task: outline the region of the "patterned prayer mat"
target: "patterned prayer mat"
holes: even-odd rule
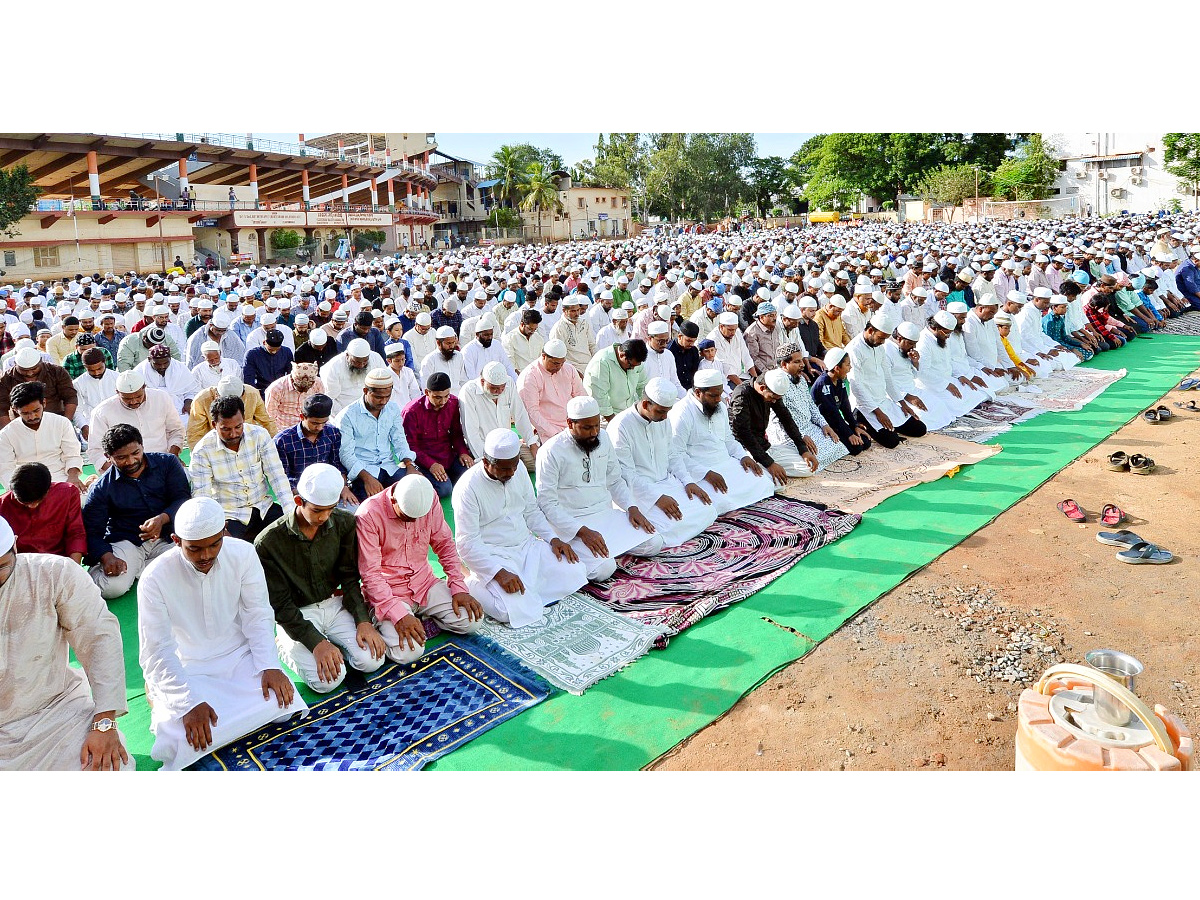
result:
[[[434,649],[412,664],[388,666],[361,688],[337,694],[311,709],[308,717],[272,724],[201,759],[191,768],[206,770],[416,770],[544,699],[552,693],[551,687],[510,657],[474,644],[468,648],[452,641]]]
[[[668,639],[708,615],[743,599],[774,581],[809,553],[848,534],[862,519],[858,514],[817,508],[806,503],[776,495],[725,515],[694,539],[651,558],[618,557],[617,573],[606,583],[584,586],[583,591],[608,607],[638,621],[663,627],[667,633],[654,644],[665,647]]]
[[[969,413],[959,417],[943,428],[933,433],[981,444],[1007,431],[1017,423],[1025,421],[1046,411],[1023,404],[1026,395],[1020,395],[1021,400],[1004,400],[986,401]]]
[[[999,446],[982,445],[936,433],[919,438],[908,438],[892,450],[873,447],[858,456],[844,456],[811,477],[790,479],[785,495],[798,500],[823,503],[847,511],[861,514],[891,496],[919,483],[933,481],[965,465],[979,462],[1001,451]]]
[[[665,631],[663,626],[643,623],[618,614],[580,593],[575,593],[549,608],[542,623],[517,629],[486,619],[477,634],[461,639],[469,644],[479,640],[486,645],[497,645],[557,687],[577,695],[644,655]]]
[[[1127,369],[1109,370],[1075,368],[1070,370],[1059,372],[1035,383],[1042,392],[1037,394],[1023,393],[1012,395],[1012,402],[1046,411],[1074,411],[1082,408],[1127,374]],[[1002,399],[1009,400],[1009,394]]]
[[[1200,336],[1200,313],[1191,312],[1167,321],[1162,328],[1153,334],[1162,334],[1192,336]]]

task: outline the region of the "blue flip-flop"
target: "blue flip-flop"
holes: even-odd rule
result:
[[[1103,531],[1096,533],[1096,540],[1101,543],[1111,546],[1129,548],[1139,544],[1147,543],[1144,539],[1131,531],[1122,528],[1122,530],[1111,532]]]
[[[1192,390],[1200,387],[1200,379],[1192,378],[1187,378],[1182,381],[1178,389],[1183,390]]]
[[[1174,558],[1173,554],[1152,543],[1143,541],[1115,554],[1116,558],[1123,562],[1131,564],[1166,564],[1171,562]]]

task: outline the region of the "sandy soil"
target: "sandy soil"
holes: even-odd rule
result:
[[[1181,715],[1195,735],[1200,727],[1200,620],[1196,613],[1200,536],[1197,532],[1200,414],[1177,409],[1173,403],[1200,398],[1200,392],[1170,392],[1162,401],[1176,416],[1158,426],[1136,419],[993,522],[870,606],[805,657],[775,675],[718,720],[654,762],[650,768],[669,770],[909,770],[914,769],[1011,770],[1017,702],[1025,677],[1036,678],[1054,662],[1082,662],[1085,651],[1106,646],[1132,653],[1146,666],[1136,693]],[[1113,558],[1117,550],[1095,542],[1100,510],[1111,501],[1130,517],[1123,526],[1172,551],[1178,558],[1167,566],[1127,565]],[[1149,476],[1108,472],[1103,463],[1117,449],[1151,456],[1158,468]],[[1063,498],[1074,498],[1088,514],[1088,524],[1071,523],[1055,507]]]

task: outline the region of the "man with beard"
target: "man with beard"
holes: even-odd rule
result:
[[[566,428],[566,406],[572,398],[585,395],[584,383],[579,374],[566,360],[566,347],[560,340],[545,343],[540,360],[523,370],[517,381],[517,392],[542,443]]]
[[[358,401],[361,397],[367,374],[374,369],[383,368],[385,364],[382,357],[370,349],[370,345],[363,339],[357,338],[349,342],[344,351],[319,370],[326,387],[326,393],[333,399],[335,413]]]
[[[723,312],[718,318],[718,326],[708,337],[714,342],[717,358],[725,364],[730,374],[729,381],[732,386],[739,384],[744,380],[756,376],[758,372],[745,341],[739,329],[737,314],[730,312]]]
[[[511,378],[515,381],[517,374],[500,341],[495,340],[495,330],[499,324],[490,312],[476,318],[476,327],[474,337],[462,352],[468,382],[478,378],[487,364],[495,362],[503,366]]]
[[[336,344],[323,329],[313,329],[310,333],[306,342],[298,347],[293,357],[293,362],[310,363],[316,366],[318,371],[338,356]]]
[[[89,435],[102,436],[115,424],[133,425],[145,436],[147,449],[152,452],[165,452],[178,456],[184,443],[184,428],[170,395],[163,391],[146,387],[141,373],[126,371],[118,374],[115,382],[116,394],[95,407],[89,422]],[[98,473],[104,471],[109,465],[100,446],[91,442],[87,451],[87,457]]]
[[[688,320],[697,325],[698,331],[698,339],[705,339],[710,337],[712,332],[716,329],[719,317],[724,307],[724,302],[721,296],[715,296],[697,310]]]
[[[853,339],[846,349],[852,365],[849,375],[849,384],[857,419],[866,426],[873,440],[885,449],[894,449],[904,438],[925,436],[927,430],[906,400],[896,401],[892,399],[896,392],[884,346],[888,336],[885,320],[873,318],[865,324],[862,334]]]
[[[293,361],[288,375],[272,382],[266,391],[265,398],[267,413],[276,426],[278,432],[291,427],[301,419],[304,402],[312,395],[325,393],[324,383],[318,374],[316,365]]]
[[[964,304],[955,304],[943,311],[949,312],[955,320],[955,326],[948,339],[955,376],[967,376],[986,396],[987,400],[995,399],[996,392],[982,376],[981,372],[969,355],[966,346],[963,329],[970,311]]]
[[[181,362],[171,357],[169,349],[163,345],[156,345],[150,349],[150,357],[133,369],[142,376],[147,387],[164,391],[172,398],[177,413],[187,416],[194,398],[200,389],[191,371]]]
[[[207,340],[219,344],[221,356],[232,360],[240,366],[245,360],[245,346],[241,339],[232,331],[233,315],[227,310],[220,310],[215,312],[205,327],[198,328],[188,340],[185,364],[191,368],[200,363],[203,357],[202,346]]]
[[[684,455],[690,481],[698,484],[708,492],[713,502],[717,516],[773,495],[774,481],[735,438],[730,428],[728,411],[722,400],[725,383],[724,374],[714,369],[701,369],[696,374],[693,388],[681,402],[675,404],[668,415],[672,430],[674,446]]]
[[[444,325],[438,328],[436,335],[437,350],[429,354],[421,361],[420,372],[420,381],[425,384],[433,374],[446,374],[450,384],[449,390],[456,394],[465,382],[469,380],[463,355],[458,349],[458,336],[449,326]]]
[[[469,450],[477,458],[482,456],[486,435],[498,428],[515,427],[523,442],[521,457],[527,468],[533,472],[535,456],[540,448],[540,442],[513,380],[509,377],[500,363],[492,361],[485,366],[480,377],[466,384],[459,397],[463,432]]]
[[[234,374],[241,376],[242,367],[232,360],[222,357],[220,351],[220,345],[212,341],[205,341],[202,346],[203,360],[191,369],[191,373],[196,382],[198,391],[215,386],[222,377]]]
[[[818,471],[846,455],[848,451],[840,442],[837,434],[827,423],[815,403],[805,376],[807,358],[802,353],[800,344],[782,344],[777,352],[778,368],[789,376],[790,384],[783,395],[783,403],[800,433],[812,447],[811,451],[816,457]],[[766,429],[772,455],[791,477],[804,477],[814,472],[802,457],[802,448],[798,448],[776,415]]]
[[[520,440],[511,429],[497,429],[486,436],[483,457],[460,479],[453,492],[452,499],[458,555],[470,572],[464,584],[491,617],[519,628],[542,620],[543,610],[587,583],[587,569],[574,550],[557,536],[538,503],[530,479],[522,472],[518,476]]]
[[[357,314],[352,325],[344,329],[337,338],[337,345],[340,352],[345,350],[352,340],[361,339],[367,342],[372,351],[383,357],[386,340],[382,331],[373,326],[374,319],[371,310],[364,309]]]
[[[1014,330],[1018,331],[1022,345],[1026,351],[1034,353],[1046,363],[1046,373],[1072,368],[1081,361],[1081,356],[1052,340],[1042,331],[1042,321],[1049,309],[1053,294],[1049,288],[1041,287],[1035,289],[1031,298],[1025,303],[1019,302],[1024,295],[1017,293],[1009,298],[1009,302],[1016,306],[1017,310],[1007,309],[1012,319]]]
[[[567,360],[578,370],[585,370],[596,351],[596,340],[591,327],[581,314],[586,306],[586,298],[579,294],[572,294],[563,301],[563,317],[550,329],[549,338],[562,340],[567,347]]]
[[[538,360],[546,341],[538,329],[542,319],[541,313],[527,306],[518,313],[519,322],[516,329],[505,331],[501,343],[515,371],[519,374]]]
[[[434,372],[427,378],[424,395],[412,401],[402,412],[403,426],[407,440],[420,471],[429,479],[440,497],[444,498],[451,495],[454,483],[474,462],[466,445],[462,429],[458,398],[452,394],[450,378],[445,372]]]
[[[213,316],[213,301],[206,296],[198,301],[195,307],[197,313],[187,321],[185,328],[185,337],[190,341],[191,336],[198,330],[209,323]]]
[[[920,370],[921,358],[915,347],[922,331],[910,322],[900,322],[891,336],[884,344],[885,361],[891,377],[892,392],[889,397],[910,414],[919,418],[929,432],[947,426],[955,418],[948,407],[934,396],[933,392],[919,388],[916,382],[916,376]]]
[[[567,404],[567,429],[548,440],[535,459],[539,506],[559,538],[567,542],[585,563],[589,581],[604,581],[611,577],[616,568],[615,557],[626,552],[636,556],[654,556],[663,548],[662,537],[654,534],[654,527],[641,513],[625,480],[611,439],[602,428],[600,406],[593,397],[576,397]]]
[[[792,385],[789,376],[780,369],[774,368],[766,373],[739,385],[733,391],[729,406],[730,427],[734,436],[767,472],[777,485],[786,486],[789,472],[769,451],[774,448],[767,435],[768,425],[773,415],[799,453],[796,457],[784,457],[792,471],[805,476],[814,473],[818,465],[815,453],[815,445],[801,433],[782,400]]]
[[[963,317],[961,328],[968,358],[972,366],[983,379],[989,389],[998,394],[1013,386],[1014,382],[1021,377],[1021,373],[1010,361],[1000,341],[994,317],[998,310],[999,300],[994,294],[979,299],[978,305],[963,314],[957,302],[949,312]]]
[[[955,375],[953,354],[949,344],[949,336],[957,325],[956,317],[943,309],[935,315],[921,332],[915,348],[918,354],[919,364],[914,380],[923,397],[931,396],[948,410],[952,420],[970,411],[989,398],[987,392],[977,385],[966,375]]]
[[[359,501],[379,493],[402,477],[416,471],[415,455],[408,444],[402,410],[390,401],[393,388],[391,371],[381,367],[368,373],[361,398],[340,412],[335,421],[341,433],[340,458],[352,491]]]
[[[628,309],[621,307],[612,309],[611,322],[599,331],[596,338],[596,353],[618,343],[622,343],[631,336],[629,325],[630,318]]]
[[[145,453],[141,431],[132,425],[119,424],[96,436],[96,442],[107,461],[107,467],[92,486],[82,506],[82,514],[88,545],[85,561],[90,567],[89,574],[107,601],[118,598],[129,590],[148,562],[170,549],[173,519],[178,509],[192,494],[187,474],[177,457],[166,453]]]

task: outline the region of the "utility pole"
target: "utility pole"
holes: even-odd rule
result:
[[[165,251],[162,227],[162,207],[158,185],[158,174],[157,172],[152,175],[156,198],[156,206],[158,230],[159,241],[160,261],[162,265],[162,272],[166,274]]]

